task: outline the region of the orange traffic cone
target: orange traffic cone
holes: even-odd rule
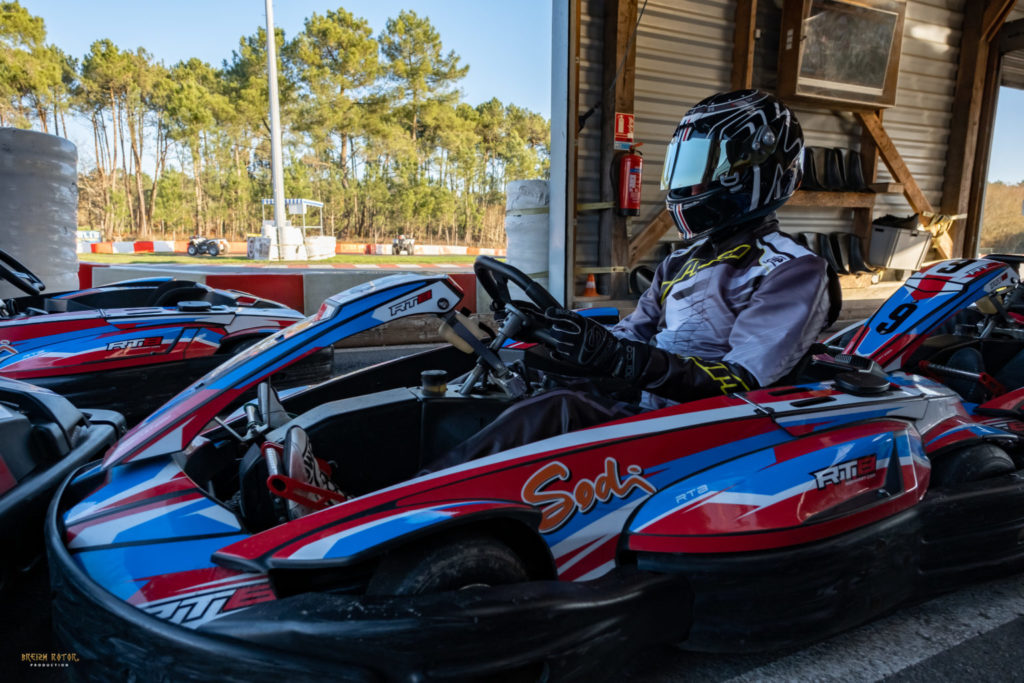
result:
[[[598,296],[594,274],[588,274],[587,279],[583,295],[583,297],[594,297]]]

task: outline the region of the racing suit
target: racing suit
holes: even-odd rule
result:
[[[652,354],[645,367],[637,369],[635,384],[645,389],[641,406],[649,410],[681,401],[748,390],[773,383],[790,371],[805,353],[826,324],[830,304],[825,261],[780,232],[774,214],[717,245],[706,238],[673,253],[658,266],[651,286],[641,297],[635,310],[611,330],[619,338],[650,344],[669,353]]]
[[[651,287],[640,297],[636,310],[611,329],[616,338],[630,342],[615,374],[643,391],[639,405],[625,403],[577,389],[559,389],[521,401],[504,412],[493,423],[430,465],[429,470],[436,470],[522,444],[683,401],[750,390],[779,380],[797,364],[826,324],[830,305],[825,261],[780,232],[774,213],[751,224],[741,226],[728,237],[714,242],[705,238],[674,252],[657,267]]]

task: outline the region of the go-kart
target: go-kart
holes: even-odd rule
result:
[[[83,290],[43,294],[45,284],[22,264],[0,249],[0,277],[27,295],[0,301],[0,376],[23,380],[58,392],[77,406],[106,408],[120,411],[132,424],[151,412],[192,381],[247,346],[302,319],[302,314],[277,303],[239,292],[214,289],[202,283],[164,278],[131,280]],[[327,379],[331,370],[331,351],[327,349],[306,360],[288,380],[291,384]]]
[[[70,472],[100,457],[125,431],[125,421],[118,413],[107,410],[80,410],[58,394],[26,383],[0,377],[0,508],[0,542],[5,550],[0,559],[0,588],[12,570],[30,565],[40,554],[43,548],[41,531],[45,512],[53,493]]]
[[[216,238],[206,238],[197,235],[190,238],[187,248],[187,254],[190,256],[197,256],[207,254],[214,257],[228,253],[229,245],[227,240]]]
[[[458,314],[459,289],[444,276],[391,276],[334,295],[311,318],[225,362],[127,434],[102,461],[72,474],[53,501],[46,525],[58,639],[85,660],[75,672],[173,678],[229,674],[240,679],[482,679],[505,671],[562,681],[608,675],[636,649],[669,639],[700,650],[753,650],[795,645],[836,633],[910,601],[967,581],[1024,569],[1024,481],[1021,477],[1024,389],[1001,389],[967,368],[956,377],[983,386],[985,398],[973,404],[937,380],[881,365],[902,358],[904,370],[950,371],[943,346],[925,350],[932,333],[960,313],[971,313],[956,344],[1024,346],[1012,309],[1021,295],[1017,274],[1004,263],[978,259],[941,263],[915,276],[845,342],[816,345],[788,384],[681,404],[538,441],[425,475],[420,469],[492,421],[512,403],[541,391],[565,369],[539,345],[505,349],[506,340],[545,341],[549,294],[509,265],[482,256],[474,266],[479,280],[504,313],[492,338]],[[438,316],[454,346],[343,376],[280,400],[267,377],[308,350],[393,319],[418,314]],[[240,416],[228,422],[217,414],[256,392]],[[530,301],[512,300],[507,283],[519,285]],[[473,352],[475,362],[454,360],[457,347]]]
[[[392,240],[392,255],[411,255],[414,251],[415,242],[414,238],[402,234]]]

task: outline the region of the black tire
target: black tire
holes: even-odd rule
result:
[[[274,387],[285,388],[322,382],[333,375],[333,347],[328,347],[312,354],[273,375]],[[232,353],[238,352],[233,348]]]
[[[933,463],[931,478],[931,487],[941,487],[982,480],[1011,473],[1016,470],[1014,462],[1006,452],[992,444],[978,444],[953,453],[936,457]]]
[[[220,249],[216,242],[212,242],[207,245],[207,252],[210,256],[215,257],[219,256],[220,252]]]
[[[187,252],[189,256],[195,256],[198,254],[198,250],[194,244],[189,244],[187,248]]]
[[[266,336],[253,336],[242,340],[224,348],[220,352],[233,356],[253,346],[263,340]]]
[[[368,595],[415,595],[459,590],[466,588],[512,584],[530,580],[522,559],[508,546],[489,536],[481,534],[466,534],[444,538],[434,543],[427,542],[391,553],[381,561],[371,579],[367,589]]]

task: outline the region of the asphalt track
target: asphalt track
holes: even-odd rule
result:
[[[849,683],[895,682],[900,683],[933,683],[937,681],[1024,682],[1024,575],[971,586],[916,605],[906,606],[890,615],[808,647],[780,652],[735,655],[692,653],[670,645],[655,646],[610,672],[606,680],[660,683],[836,682]],[[44,562],[25,574],[14,578],[0,596],[0,681],[62,681],[67,672],[59,669],[33,669],[21,661],[22,653],[51,651],[49,593]],[[337,350],[335,370],[342,373],[430,346],[412,347]]]

